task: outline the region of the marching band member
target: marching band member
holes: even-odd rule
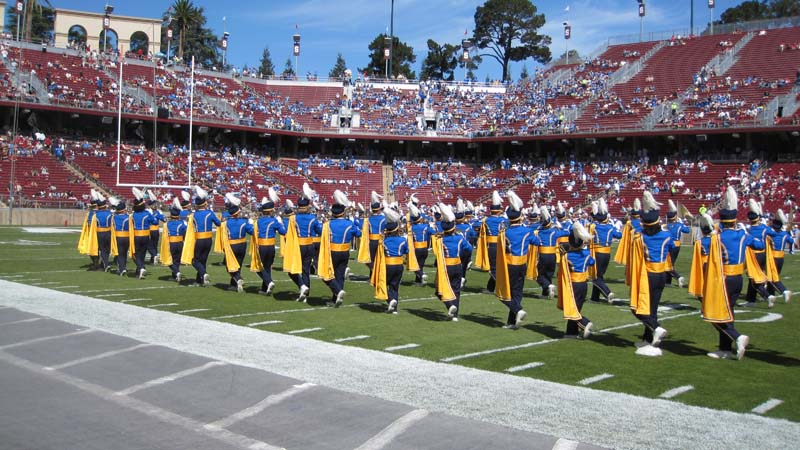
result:
[[[509,311],[505,328],[517,330],[528,314],[522,308],[522,297],[527,267],[527,255],[530,245],[539,245],[538,239],[529,228],[522,226],[521,220],[522,200],[512,191],[508,191],[507,196],[509,203],[506,213],[510,224],[507,229],[500,227],[499,231],[497,253],[497,297],[508,307]]]
[[[541,208],[540,215],[541,226],[536,232],[539,241],[534,245],[538,245],[537,256],[537,282],[542,289],[541,296],[553,299],[555,296],[555,287],[552,282],[556,267],[556,261],[557,243],[559,239],[568,236],[569,232],[554,226],[547,208]]]
[[[280,200],[275,187],[268,190],[269,199],[263,198],[260,207],[261,215],[254,225],[254,230],[253,235],[255,242],[251,246],[251,252],[256,252],[258,256],[258,261],[255,265],[251,263],[251,270],[258,270],[258,274],[262,281],[262,285],[259,294],[270,295],[274,288],[275,284],[272,278],[272,268],[275,257],[275,253],[276,235],[284,236],[286,233],[286,227],[282,220],[274,217],[274,210],[275,206]]]
[[[657,315],[662,292],[665,286],[666,272],[670,270],[669,251],[673,245],[670,234],[662,229],[659,217],[658,205],[650,192],[645,190],[643,197],[641,214],[642,224],[642,233],[634,235],[631,246],[631,252],[629,263],[631,293],[630,306],[632,312],[644,325],[643,342],[637,343],[636,354],[646,356],[661,356],[662,352],[659,346],[662,341],[667,335],[667,330],[660,326]]]
[[[748,249],[746,257],[746,267],[749,279],[747,291],[745,299],[746,303],[744,306],[751,307],[755,305],[757,300],[756,294],[767,300],[769,309],[774,306],[775,297],[769,294],[767,290],[767,282],[775,278],[777,274],[768,270],[767,261],[767,250],[766,248],[767,238],[775,235],[775,232],[762,221],[762,215],[761,205],[753,199],[748,201],[749,211],[747,216],[750,223],[749,229],[746,231],[754,238],[765,244],[760,250]]]
[[[466,250],[471,252],[472,248],[464,235],[456,231],[456,216],[449,205],[440,204],[439,208],[442,215],[442,222],[443,236],[434,238],[433,243],[436,260],[437,275],[436,280],[436,295],[444,304],[447,309],[447,316],[452,321],[457,322],[460,303],[461,290],[463,286],[463,266],[461,256]]]
[[[566,244],[568,241],[570,231],[571,232],[573,223],[571,219],[567,216],[567,212],[564,207],[561,201],[557,202],[556,215],[556,226],[567,233],[557,238],[557,245]],[[556,252],[557,258],[558,261],[559,254],[560,253]]]
[[[100,264],[95,267],[106,272],[110,270],[110,265],[109,258],[111,250],[111,238],[112,214],[108,209],[108,204],[105,198],[98,191],[97,195],[96,210],[94,214],[97,247],[97,258]]]
[[[419,268],[415,273],[415,284],[423,287],[427,280],[427,276],[423,271],[426,259],[427,259],[431,242],[431,236],[435,234],[436,230],[427,222],[423,220],[423,216],[417,206],[412,203],[408,203],[409,213],[409,217],[412,223],[411,228],[411,232],[413,233],[414,249]]]
[[[366,264],[369,269],[370,277],[372,276],[373,265],[380,240],[386,225],[386,219],[383,213],[384,208],[381,203],[381,196],[376,192],[372,190],[371,197],[371,216],[362,224],[362,233],[358,257],[358,261]]]
[[[475,247],[477,243],[478,234],[480,225],[480,221],[475,219],[474,215],[475,213],[475,208],[473,203],[469,199],[466,203],[465,218],[465,222],[469,225],[470,229],[468,240],[471,246]]]
[[[589,228],[589,233],[594,236],[591,245],[591,250],[595,263],[592,294],[590,300],[597,303],[600,299],[601,294],[607,299],[608,303],[612,303],[614,296],[604,279],[611,257],[611,245],[614,239],[622,239],[622,233],[615,228],[613,224],[610,223],[607,205],[604,198],[600,198],[597,202],[592,204],[592,216],[594,221]]]
[[[670,254],[673,270],[667,273],[666,281],[666,285],[671,285],[672,279],[677,278],[679,289],[685,286],[685,278],[680,275],[675,267],[681,246],[681,236],[685,233],[691,233],[691,229],[687,226],[683,220],[678,220],[678,211],[674,202],[670,199],[668,200],[667,225],[667,230],[670,234],[673,240],[673,247]]]
[[[90,189],[90,201],[85,219],[83,223],[78,243],[78,250],[79,254],[90,256],[90,263],[87,271],[91,271],[96,270],[96,257],[91,254],[97,252],[96,248],[91,248],[96,240],[96,221],[95,223],[94,216],[98,207],[96,205],[98,193],[94,189]],[[92,226],[95,227],[94,231],[91,230]]]
[[[182,190],[180,193],[181,197],[179,198],[179,202],[182,209],[180,214],[180,218],[185,221],[188,221],[189,216],[192,214],[191,206],[192,206],[191,198],[191,194],[186,190]]]
[[[399,297],[399,288],[404,269],[403,257],[409,253],[407,240],[400,225],[401,216],[399,212],[392,209],[388,205],[384,205],[385,227],[384,232],[385,236],[379,243],[370,280],[375,289],[375,298],[388,301],[387,313],[397,314]]]
[[[147,251],[150,255],[149,263],[154,264],[159,255],[160,224],[166,222],[166,218],[158,208],[156,197],[152,191],[148,190],[147,193],[147,206],[146,211],[150,213],[156,220],[157,224],[150,226],[150,233]]]
[[[247,251],[247,235],[253,235],[253,226],[247,218],[241,217],[241,200],[231,193],[227,193],[225,197],[228,199],[228,209],[229,217],[220,227],[226,259],[226,267],[231,276],[230,285],[230,290],[235,290],[240,293],[244,292],[244,282],[241,276],[241,266]]]
[[[334,203],[331,207],[332,219],[324,224],[322,229],[320,250],[318,260],[320,277],[326,282],[332,293],[332,300],[327,305],[337,307],[342,305],[346,293],[344,289],[345,273],[349,260],[351,244],[354,238],[361,237],[361,231],[353,220],[345,218],[345,212],[351,205],[347,195],[337,189],[333,194]]]
[[[509,224],[508,219],[502,217],[502,199],[497,191],[493,191],[490,209],[490,215],[484,219],[479,235],[478,242],[478,268],[484,270],[488,268],[482,265],[484,259],[488,261],[488,267],[490,274],[484,293],[495,293],[496,283],[496,258],[498,241],[498,237],[501,226],[505,228]]]
[[[710,239],[708,263],[705,272],[702,311],[703,319],[713,324],[719,333],[719,347],[717,351],[708,353],[709,357],[716,359],[732,359],[732,343],[736,341],[737,349],[736,358],[743,359],[750,337],[740,334],[734,327],[734,307],[743,287],[744,264],[746,257],[746,249],[764,250],[764,243],[736,226],[736,219],[738,212],[738,197],[733,187],[729,186],[721,202],[719,211],[721,232],[717,235],[712,235]]]
[[[207,192],[195,184],[195,211],[190,215],[181,260],[182,264],[190,264],[196,269],[196,284],[203,286],[210,286],[210,278],[207,272],[207,263],[209,254],[212,249],[212,238],[213,226],[221,227],[221,222],[214,212],[209,209]]]
[[[131,217],[127,214],[125,201],[113,197],[108,200],[114,208],[113,226],[112,233],[112,243],[111,254],[116,256],[117,266],[117,273],[121,276],[126,276],[127,259],[132,250],[130,238],[132,230]]]
[[[563,311],[563,315],[567,322],[564,338],[577,338],[579,334],[585,339],[590,336],[593,323],[582,314],[582,308],[586,298],[589,276],[589,267],[596,263],[585,245],[591,242],[592,236],[580,222],[575,222],[569,235],[567,244],[559,246],[562,257],[559,264],[558,281],[559,285],[558,294],[558,308]]]
[[[477,236],[473,236],[474,232],[471,226],[467,221],[466,216],[466,205],[463,200],[459,198],[456,205],[456,210],[454,216],[456,221],[455,230],[459,233],[469,242],[473,237],[477,240]],[[461,285],[462,289],[466,282],[467,272],[472,263],[472,246],[469,247],[471,248],[463,247],[460,257],[462,262],[462,274]]]
[[[180,272],[181,258],[187,226],[186,222],[181,217],[183,208],[179,199],[175,196],[170,211],[170,218],[166,225],[166,231],[163,237],[160,254],[161,254],[161,263],[169,266],[172,273],[172,279],[179,283],[183,279]]]
[[[146,211],[146,202],[144,192],[134,187],[132,191],[134,195],[134,201],[132,218],[133,228],[131,231],[133,234],[133,244],[134,258],[137,268],[136,274],[139,279],[143,279],[147,272],[145,268],[145,261],[146,253],[150,243],[150,228],[153,224],[158,225],[158,221],[154,218],[152,214]]]
[[[702,236],[694,242],[693,249],[692,265],[691,267],[688,292],[696,296],[702,301],[703,293],[705,285],[705,275],[708,259],[711,238],[711,234],[714,230],[714,224],[713,220],[709,215],[704,213],[699,216],[698,221],[699,228]]]
[[[533,207],[529,209],[527,220],[527,226],[534,232],[538,230],[541,226],[540,220],[541,212],[540,208],[534,203]]]
[[[788,223],[786,216],[780,208],[772,219],[772,227],[774,234],[768,239],[771,241],[773,258],[775,267],[774,269],[778,276],[778,280],[770,283],[769,288],[770,295],[776,292],[782,293],[785,303],[789,302],[791,298],[791,291],[787,290],[781,281],[780,278],[784,262],[784,252],[787,245],[791,249],[794,244],[794,241],[788,232],[783,230],[784,225]]]
[[[290,273],[289,275],[292,280],[298,287],[300,291],[297,301],[305,303],[309,294],[310,288],[310,273],[312,261],[314,258],[314,244],[312,238],[315,234],[321,233],[322,225],[310,211],[311,202],[315,196],[315,192],[309,187],[308,183],[303,183],[303,195],[298,201],[297,212],[295,215],[295,219],[297,227],[297,235],[300,252],[301,269],[300,273]]]

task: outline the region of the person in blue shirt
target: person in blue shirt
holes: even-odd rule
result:
[[[106,272],[110,270],[110,264],[109,259],[111,248],[111,238],[112,214],[108,209],[108,202],[100,195],[96,205],[97,209],[94,214],[94,218],[97,222],[96,228],[98,248],[98,259],[101,266],[97,266],[98,270],[101,269]]]
[[[427,276],[424,272],[424,267],[428,256],[431,243],[431,236],[437,232],[428,222],[424,221],[420,210],[414,205],[410,203],[409,208],[410,213],[409,217],[412,223],[411,229],[414,239],[414,251],[419,266],[419,270],[415,272],[415,283],[419,286],[423,286],[427,280]]]
[[[604,277],[611,259],[611,246],[614,239],[620,239],[623,235],[610,223],[607,205],[603,197],[598,202],[592,205],[593,221],[589,228],[589,232],[593,237],[592,246],[595,262],[596,278],[592,281],[593,287],[590,300],[593,302],[599,302],[601,295],[605,297],[609,303],[613,302],[614,295],[608,286],[605,282]]]
[[[326,282],[332,293],[332,298],[328,306],[340,307],[346,294],[344,289],[345,273],[349,262],[351,245],[355,238],[361,237],[361,230],[354,221],[345,217],[346,208],[350,206],[349,200],[345,194],[337,189],[333,195],[335,203],[331,207],[332,218],[329,224],[330,232],[330,251],[334,274],[334,279]]]
[[[775,234],[770,237],[771,243],[773,247],[773,256],[778,274],[781,274],[784,262],[785,249],[787,245],[792,250],[794,244],[794,240],[788,232],[783,230],[784,225],[788,222],[786,215],[779,208],[772,220],[772,228]],[[776,293],[783,295],[785,303],[790,302],[792,292],[788,290],[780,280],[769,285],[769,293],[772,295]]]
[[[507,195],[509,203],[506,213],[510,225],[505,231],[505,242],[498,241],[498,245],[505,245],[508,278],[511,298],[507,300],[500,298],[509,310],[505,328],[517,330],[528,314],[522,307],[522,300],[525,278],[527,270],[527,254],[531,245],[540,245],[539,239],[528,227],[522,226],[521,211],[524,203],[513,191],[509,191]]]
[[[147,251],[150,255],[149,263],[154,264],[158,255],[160,232],[160,223],[166,222],[166,219],[162,212],[158,209],[158,205],[156,200],[154,197],[152,192],[148,192],[147,208],[147,212],[151,213],[156,220],[156,224],[151,224],[149,231],[150,231],[150,238]]]
[[[180,218],[185,221],[188,221],[188,217],[192,214],[191,205],[192,205],[191,198],[191,194],[184,190],[182,190],[180,200],[179,198],[180,205],[182,209],[180,214]]]
[[[566,234],[558,237],[557,242],[559,244],[566,244],[568,241],[569,233],[571,233],[573,222],[567,215],[567,211],[565,210],[564,206],[561,202],[557,202],[556,214],[557,227],[566,232]]]
[[[134,260],[137,267],[136,274],[139,279],[143,279],[147,272],[145,268],[145,260],[146,254],[150,241],[150,228],[153,224],[157,225],[158,221],[153,216],[150,212],[146,211],[146,202],[144,196],[144,192],[134,187],[132,188],[135,199],[134,201],[132,218],[133,222],[133,230]]]
[[[303,190],[303,195],[298,201],[296,219],[302,265],[302,270],[300,274],[289,274],[291,279],[298,287],[300,291],[297,301],[302,302],[307,302],[307,298],[310,290],[310,274],[312,261],[314,258],[314,244],[312,238],[319,235],[322,229],[322,224],[317,220],[316,215],[310,212],[310,207],[314,194],[306,182],[304,183]]]
[[[629,216],[629,220],[633,229],[635,233],[642,233],[642,223],[640,217],[642,212],[641,210],[641,202],[637,197],[634,201],[633,208],[628,210]]]
[[[386,270],[386,282],[388,302],[387,312],[393,314],[397,314],[399,298],[399,288],[404,269],[403,257],[409,253],[408,243],[404,233],[404,228],[400,226],[400,222],[401,218],[399,213],[391,209],[385,209],[384,213],[386,220],[386,225],[384,231],[385,236],[383,240]]]
[[[457,209],[454,215],[456,222],[455,228],[457,233],[459,233],[469,242],[472,238],[477,239],[477,235],[474,235],[474,231],[466,219],[465,214],[465,205],[461,199],[458,199],[457,205]],[[464,247],[460,256],[462,263],[462,277],[461,281],[462,287],[466,284],[466,278],[468,270],[472,263],[472,255],[473,251],[470,245],[470,248]]]
[[[558,249],[563,252],[561,257],[566,257],[575,305],[580,318],[567,320],[564,338],[577,338],[579,334],[585,339],[590,336],[593,324],[587,317],[581,314],[586,298],[589,276],[588,271],[590,266],[594,265],[595,261],[590,252],[584,245],[591,243],[592,237],[580,222],[574,224],[567,243]],[[567,295],[567,293],[559,292],[559,295]]]
[[[480,227],[480,221],[474,218],[474,205],[469,201],[466,202],[467,206],[464,213],[466,222],[471,229],[467,239],[471,246],[475,247],[477,243],[477,240]]]
[[[542,289],[541,297],[548,297],[553,300],[555,294],[555,288],[552,282],[556,267],[556,253],[559,238],[568,236],[569,232],[554,226],[547,208],[543,208],[540,213],[541,227],[535,232],[538,239],[538,255],[537,270],[538,274],[537,278],[537,282]]]
[[[115,204],[114,209],[113,223],[114,231],[118,253],[116,257],[117,267],[117,273],[121,276],[127,276],[127,259],[130,246],[130,237],[131,233],[130,226],[130,216],[127,214],[125,201],[114,199]]]
[[[241,200],[230,193],[225,194],[229,201],[228,211],[229,215],[226,225],[230,247],[239,265],[239,269],[230,273],[231,277],[229,289],[234,290],[240,293],[244,292],[244,281],[241,276],[241,269],[247,250],[247,235],[253,236],[253,226],[248,219],[241,216]]]
[[[177,197],[173,199],[173,204],[170,210],[170,218],[167,224],[167,236],[162,237],[169,240],[170,254],[172,258],[172,264],[170,267],[172,274],[172,279],[179,283],[181,282],[182,276],[180,272],[181,258],[184,240],[187,228],[186,222],[181,217],[183,210],[180,202]]]
[[[98,193],[93,188],[90,192],[91,197],[86,218],[86,226],[89,230],[94,219],[97,208]],[[86,271],[92,271],[97,270],[98,266],[99,259],[95,256],[90,255],[90,264]]]
[[[734,312],[734,307],[742,291],[745,256],[746,249],[765,250],[764,242],[748,233],[743,229],[738,229],[736,221],[738,213],[738,197],[734,189],[729,185],[720,205],[720,241],[722,248],[722,256],[725,290],[728,296],[729,307],[732,315]],[[719,334],[719,347],[717,351],[708,353],[709,357],[716,359],[732,359],[733,341],[737,343],[737,359],[743,359],[750,338],[737,332],[732,321],[728,323],[713,323]]]
[[[368,220],[369,253],[370,257],[370,263],[367,264],[371,276],[373,268],[373,264],[380,240],[385,229],[386,223],[386,219],[383,213],[383,207],[380,201],[380,197],[374,190],[372,193],[372,202],[370,206],[371,214]]]
[[[640,213],[642,230],[641,237],[643,246],[644,266],[646,270],[649,289],[649,314],[637,314],[632,298],[632,312],[644,325],[643,341],[637,344],[636,354],[646,356],[662,356],[660,344],[667,335],[667,330],[660,326],[658,319],[658,309],[665,284],[666,274],[670,269],[669,251],[674,246],[672,238],[668,232],[663,230],[660,222],[658,205],[650,192],[645,190]]]
[[[748,231],[748,234],[766,244],[767,238],[771,238],[775,236],[775,232],[762,221],[762,212],[760,204],[753,199],[749,199],[749,211],[747,216],[750,223]],[[745,296],[746,306],[750,307],[755,306],[758,294],[767,301],[770,308],[774,305],[774,296],[770,296],[767,287],[767,283],[756,283],[753,278],[749,278],[747,291]],[[755,258],[762,271],[766,273],[766,257],[765,246],[758,250],[754,250]]]
[[[537,205],[535,205],[528,211],[527,221],[527,225],[532,231],[536,232],[541,226],[540,219],[541,215],[541,211]]]
[[[685,287],[685,279],[678,273],[676,268],[677,260],[681,247],[681,236],[685,233],[691,233],[691,229],[682,220],[678,220],[677,213],[677,208],[673,201],[668,199],[669,208],[667,215],[667,230],[670,234],[673,240],[673,247],[670,253],[673,269],[667,273],[665,284],[670,286],[673,278],[677,279],[679,288]]]
[[[274,263],[275,255],[275,247],[277,235],[286,235],[286,227],[282,221],[274,216],[274,211],[275,205],[279,200],[275,189],[269,189],[270,199],[263,199],[260,209],[262,216],[257,220],[256,227],[258,231],[257,240],[259,256],[264,270],[259,272],[259,276],[262,280],[262,285],[259,293],[270,296],[275,286],[272,276],[272,267]]]
[[[458,215],[453,213],[449,206],[443,205],[439,205],[443,216],[442,227],[443,231],[442,242],[443,259],[446,267],[450,287],[455,296],[455,300],[449,300],[444,302],[447,311],[447,315],[450,320],[457,322],[460,305],[460,296],[463,285],[462,281],[464,278],[463,272],[464,268],[461,257],[465,251],[472,252],[472,247],[465,236],[457,230],[457,226],[454,221],[457,220]],[[442,294],[437,291],[437,296],[442,300]]]
[[[214,226],[220,226],[221,222],[214,212],[209,209],[207,197],[208,193],[203,189],[195,185],[195,211],[192,216],[195,229],[195,244],[192,265],[196,271],[196,284],[203,286],[210,286],[210,278],[207,272],[207,265],[208,257],[212,249],[212,235]]]
[[[508,219],[502,216],[503,211],[502,206],[502,199],[497,191],[493,191],[490,209],[490,216],[485,218],[482,226],[485,227],[485,233],[487,244],[487,250],[490,269],[490,275],[484,293],[494,293],[496,285],[496,257],[498,241],[498,237],[501,227],[507,228],[509,224]]]

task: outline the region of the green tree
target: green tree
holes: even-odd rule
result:
[[[337,58],[334,66],[329,73],[329,78],[341,78],[345,76],[345,72],[347,69],[347,65],[345,60],[341,52],[337,54]]]
[[[483,6],[478,6],[474,15],[475,25],[473,40],[478,48],[489,52],[480,55],[492,57],[501,64],[503,71],[503,80],[509,79],[508,69],[510,61],[520,61],[530,58],[542,64],[550,61],[551,55],[548,46],[551,42],[551,37],[536,33],[545,23],[544,14],[537,14],[537,8],[528,0],[487,0]]]
[[[21,38],[30,41],[50,41],[54,27],[55,11],[49,1],[28,0],[25,4],[26,11],[23,12],[24,23],[22,23]],[[17,26],[17,19],[16,2],[9,2],[12,4],[7,8],[6,21],[6,29],[16,40]]]
[[[772,0],[770,3],[770,12],[773,18],[791,17],[800,15],[800,0]]]
[[[196,7],[191,0],[176,0],[171,7],[171,15],[173,19],[173,25],[178,33],[178,58],[183,59],[187,36],[201,21],[205,21],[201,8]]]
[[[416,79],[416,74],[411,68],[411,64],[416,63],[416,55],[414,55],[413,48],[403,42],[402,43],[396,35],[393,40],[393,46],[391,58],[392,64],[392,73],[389,73],[390,77],[401,75],[409,79]],[[365,72],[368,74],[379,74],[383,76],[385,69],[384,49],[385,47],[384,38],[388,35],[381,33],[369,44],[368,48],[371,52],[369,56],[370,60],[369,64],[364,68],[359,69],[360,72]]]
[[[569,52],[569,64],[577,64],[583,62],[577,50],[571,49]],[[568,53],[564,52],[554,61],[553,65],[562,65],[567,63],[567,59],[566,57]]]
[[[458,63],[458,57],[460,46],[449,44],[439,44],[432,39],[428,39],[427,44],[428,50],[428,54],[422,64],[420,79],[433,79],[450,81],[454,81],[454,73]]]
[[[520,75],[520,80],[526,80],[528,77],[529,79],[529,74],[528,70],[527,65],[523,64]]]
[[[172,21],[170,27],[174,30],[173,41],[176,33],[178,38],[177,58],[188,64],[194,56],[195,62],[205,67],[222,67],[222,52],[220,39],[208,26],[204,8],[195,6],[191,0],[176,0],[163,17],[167,20],[171,17]],[[166,41],[166,28],[162,26],[162,43]]]
[[[275,73],[275,68],[271,59],[271,55],[268,47],[265,47],[262,53],[262,56],[260,62],[259,71],[262,76],[273,76]]]
[[[287,58],[284,69],[282,73],[282,76],[287,77],[293,77],[296,75],[292,62],[291,58]]]

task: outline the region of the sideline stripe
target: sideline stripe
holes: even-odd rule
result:
[[[254,405],[215,422],[205,425],[205,429],[216,429],[227,428],[235,424],[240,421],[256,415],[269,407],[280,403],[287,399],[316,385],[312,383],[304,383],[292,387],[280,393],[271,395]]]
[[[176,311],[176,313],[187,313],[202,312],[209,311],[212,309],[199,308],[201,309],[192,309]]]
[[[177,303],[164,303],[166,304],[147,305],[145,306],[148,308],[154,308],[170,306],[179,306],[179,304]]]
[[[109,389],[88,382],[57,371],[44,371],[42,367],[4,352],[0,352],[0,360],[36,374],[44,375],[54,380],[81,390],[101,399],[140,413],[159,421],[183,428],[189,432],[198,433],[219,441],[231,447],[265,450],[281,450],[277,447],[227,430],[205,428],[202,423],[128,396],[119,396]]]
[[[340,343],[341,342],[346,342],[356,340],[361,340],[369,338],[371,336],[365,335],[359,335],[357,336],[334,339],[334,342]]]
[[[515,350],[537,346],[559,341],[559,339],[548,339],[540,341],[532,342],[518,345],[488,350],[466,354],[449,357],[440,359],[441,362],[451,362],[469,358],[491,354],[495,353]]]
[[[559,438],[556,442],[552,449],[553,450],[576,450],[579,444],[579,442],[561,438]]]
[[[226,365],[226,363],[219,361],[212,361],[203,365],[181,371],[155,379],[136,385],[130,387],[115,393],[115,395],[129,395],[131,394],[147,388],[163,384],[204,371],[215,366]]]
[[[507,371],[505,372],[514,373],[534,368],[539,367],[544,365],[546,363],[540,362],[534,362],[530,363],[518,366],[511,367],[505,370]]]
[[[44,367],[44,370],[59,370],[83,363],[117,355],[140,349],[140,348],[152,346],[154,344],[139,344],[133,346],[117,350],[107,352],[70,361],[60,364],[52,366]]]
[[[127,294],[119,293],[110,293],[108,294],[99,294],[95,296],[101,298],[108,297],[112,297],[123,296]]]
[[[84,329],[77,331],[73,332],[59,335],[50,336],[32,339],[2,346],[0,346],[0,350],[4,350],[21,346],[52,340],[84,334],[89,333],[96,330],[90,329]]]
[[[153,299],[147,298],[135,298],[133,299],[126,299],[121,301],[121,303],[130,303],[144,301],[150,301]]]
[[[408,344],[388,347],[383,350],[391,352],[408,349],[416,348],[420,346],[419,344],[411,343]]]
[[[255,327],[263,325],[267,325],[278,324],[283,323],[283,321],[277,320],[273,320],[269,321],[257,322],[248,324],[249,327]]]
[[[115,292],[134,291],[150,290],[163,289],[167,289],[184,288],[184,286],[173,285],[169,286],[153,286],[133,288],[106,289],[85,290],[72,292],[75,294],[84,294],[101,293],[111,291]],[[78,287],[77,285],[72,287]]]
[[[380,450],[384,448],[396,438],[405,432],[416,423],[422,420],[429,415],[429,411],[422,409],[416,409],[406,414],[396,420],[360,446],[355,450]]]
[[[660,398],[670,399],[675,397],[686,392],[689,392],[695,388],[691,385],[686,385],[671,389],[659,395]]]
[[[589,377],[579,381],[578,384],[584,385],[588,385],[601,381],[614,377],[614,375],[612,374],[605,373],[591,377]]]
[[[289,331],[288,334],[302,334],[317,331],[323,330],[323,328],[319,327],[315,327],[317,328],[311,328],[295,330]]]
[[[10,325],[33,322],[44,319],[43,317],[35,317],[37,318],[33,318],[25,319],[9,322],[0,323],[0,326]]]
[[[633,327],[640,326],[643,324],[640,322],[635,322],[637,323],[632,323],[624,325],[617,326],[599,330],[599,333],[605,333],[622,329],[632,328]],[[695,312],[679,314],[671,316],[660,318],[660,321],[662,321],[684,317],[696,315],[700,315],[700,311],[695,311]]]
[[[763,414],[778,406],[783,403],[783,400],[777,399],[770,399],[758,406],[752,409],[751,412],[758,414]]]
[[[31,283],[32,286],[40,286],[57,285],[62,283],[60,282],[41,282],[39,283]]]
[[[58,286],[54,288],[61,289],[71,289],[78,288],[81,286],[76,286],[73,285],[69,286]],[[76,291],[77,292],[72,292],[74,293],[78,292]]]

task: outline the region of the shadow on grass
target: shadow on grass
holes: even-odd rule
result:
[[[430,321],[444,321],[448,320],[446,313],[442,311],[436,311],[429,309],[407,309],[406,311],[411,314]]]
[[[660,345],[663,350],[668,352],[683,356],[705,356],[708,352],[708,350],[691,345],[688,344],[688,341],[682,340],[671,340],[668,338]]]
[[[357,307],[363,310],[375,313],[386,313],[387,309],[387,304],[383,303],[372,302],[370,303],[361,303],[357,304]],[[402,307],[402,302],[399,306]]]
[[[596,342],[606,346],[612,347],[625,348],[630,347],[628,348],[634,349],[634,343],[626,339],[624,339],[614,334],[592,334],[589,338],[590,341]]]
[[[495,316],[491,316],[483,314],[477,313],[472,313],[468,314],[463,314],[459,315],[459,318],[473,322],[490,327],[498,328],[506,324],[504,321],[499,319]]]
[[[552,339],[558,339],[564,337],[564,330],[555,327],[550,325],[532,323],[524,324],[521,328],[527,329],[538,333],[548,337]]]
[[[776,365],[793,367],[800,366],[800,361],[796,358],[787,356],[783,353],[772,350],[752,349],[748,349],[745,355],[745,358],[753,359],[767,363]]]

